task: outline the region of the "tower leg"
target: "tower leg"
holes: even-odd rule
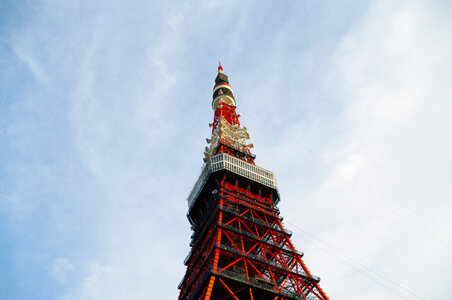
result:
[[[212,292],[213,287],[215,280],[215,276],[211,276],[208,286],[204,300],[210,300]]]

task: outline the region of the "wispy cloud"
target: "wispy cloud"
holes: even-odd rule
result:
[[[54,263],[51,268],[52,273],[55,279],[59,280],[60,281],[65,281],[66,277],[66,274],[75,270],[75,268],[68,258],[61,257],[57,257],[59,258],[56,258]]]

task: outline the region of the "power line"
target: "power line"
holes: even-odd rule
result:
[[[401,291],[405,292],[405,294],[409,294],[414,297],[421,300],[425,300],[427,299],[418,294],[422,294],[430,299],[437,299],[432,296],[416,288],[408,287],[388,275],[378,271],[374,268],[372,268],[351,257],[346,256],[325,242],[317,238],[293,223],[286,220],[287,223],[296,228],[297,232],[301,233],[311,241],[313,246],[323,251],[330,256],[367,278],[395,294],[404,299],[409,299]]]
[[[381,193],[379,193],[369,186],[361,182],[346,180],[349,185],[354,186],[369,197],[378,202],[381,207],[393,214],[395,214],[404,219],[419,230],[429,235],[441,243],[448,248],[452,250],[452,241],[446,236],[442,234],[440,229],[435,229],[436,226],[432,223],[419,216],[409,208],[397,201],[388,197]],[[308,148],[291,139],[290,143],[299,148],[304,150],[311,159],[318,158],[318,155]],[[329,166],[325,167],[333,174],[339,176],[338,172]]]

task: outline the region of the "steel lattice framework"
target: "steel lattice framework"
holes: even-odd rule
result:
[[[215,112],[212,134],[212,138],[207,141],[211,146],[206,148],[203,170],[188,199],[189,209],[187,215],[193,230],[190,253],[185,260],[187,271],[179,286],[180,292],[179,299],[310,299],[329,299],[318,285],[320,279],[309,272],[302,259],[303,254],[295,249],[290,239],[292,233],[284,228],[276,205],[279,200],[275,177],[272,172],[254,165],[254,158],[249,149],[253,146],[245,143],[249,137],[245,128],[241,128],[235,109],[235,100],[227,78],[220,65],[215,87],[212,105]]]

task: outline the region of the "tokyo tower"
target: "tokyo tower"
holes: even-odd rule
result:
[[[274,300],[297,299],[329,299],[318,284],[320,279],[310,273],[302,259],[303,254],[295,249],[290,239],[292,233],[283,227],[277,204],[280,200],[274,173],[255,165],[255,156],[249,151],[254,145],[246,143],[249,138],[246,127],[241,127],[236,108],[236,100],[228,80],[220,63],[213,91],[212,107],[214,115],[211,138],[207,139],[208,146],[205,150],[204,165],[201,173],[188,198],[188,211],[187,216],[193,231],[190,244],[191,250],[184,262],[187,267],[185,275],[179,285],[180,292],[179,299],[224,299],[247,300],[270,299]]]

